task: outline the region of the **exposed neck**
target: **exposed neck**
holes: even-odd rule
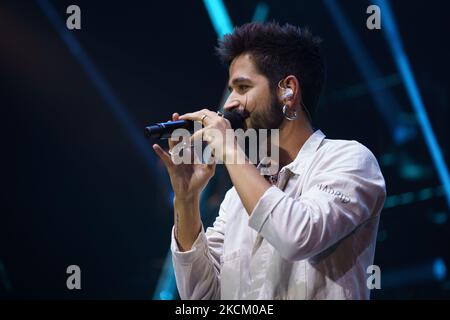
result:
[[[298,153],[304,144],[313,133],[314,132],[312,127],[306,119],[306,115],[300,111],[299,116],[296,120],[291,121],[287,120],[284,121],[280,129],[279,136],[279,146],[280,168],[281,168],[290,163],[295,159]]]

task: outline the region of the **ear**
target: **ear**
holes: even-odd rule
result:
[[[288,106],[292,106],[300,102],[302,98],[300,85],[298,80],[296,76],[292,75],[288,75],[284,80],[282,80],[280,84],[282,88],[285,88],[280,93],[281,98]]]
[[[293,97],[293,93],[292,89],[288,88],[284,89],[285,91],[282,97],[282,99],[291,99]]]

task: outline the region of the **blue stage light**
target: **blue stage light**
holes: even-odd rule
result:
[[[204,4],[207,10],[214,28],[220,39],[226,34],[231,33],[233,28],[232,23],[225,6],[222,0],[204,0]]]
[[[406,53],[404,50],[391,8],[388,0],[374,0],[375,4],[379,6],[381,10],[382,22],[382,29],[387,40],[404,83],[404,85],[416,115],[436,169],[446,194],[446,200],[450,208],[450,176],[441,151],[430,122],[419,90],[417,85]]]
[[[439,259],[436,259],[433,265],[433,273],[436,279],[437,280],[441,281],[445,279],[446,277],[446,266],[444,260],[441,258],[437,258]]]

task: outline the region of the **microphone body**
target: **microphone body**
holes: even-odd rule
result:
[[[194,121],[190,120],[176,120],[178,121],[173,121],[158,123],[145,127],[145,136],[150,138],[161,139],[169,139],[174,130],[183,128],[187,130],[192,134],[194,131]],[[240,113],[236,111],[229,112],[225,112],[223,117],[230,121],[231,126],[233,130],[240,129],[245,129],[245,120],[244,116]]]
[[[190,120],[178,120],[176,121],[171,121],[162,123],[158,123],[145,127],[145,136],[157,139],[169,139],[174,130],[183,128],[187,130],[192,133],[194,128],[194,122]]]

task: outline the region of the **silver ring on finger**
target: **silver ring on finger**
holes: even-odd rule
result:
[[[201,118],[201,122],[203,126],[205,124],[203,122],[206,117],[208,117],[208,115],[204,114]]]

